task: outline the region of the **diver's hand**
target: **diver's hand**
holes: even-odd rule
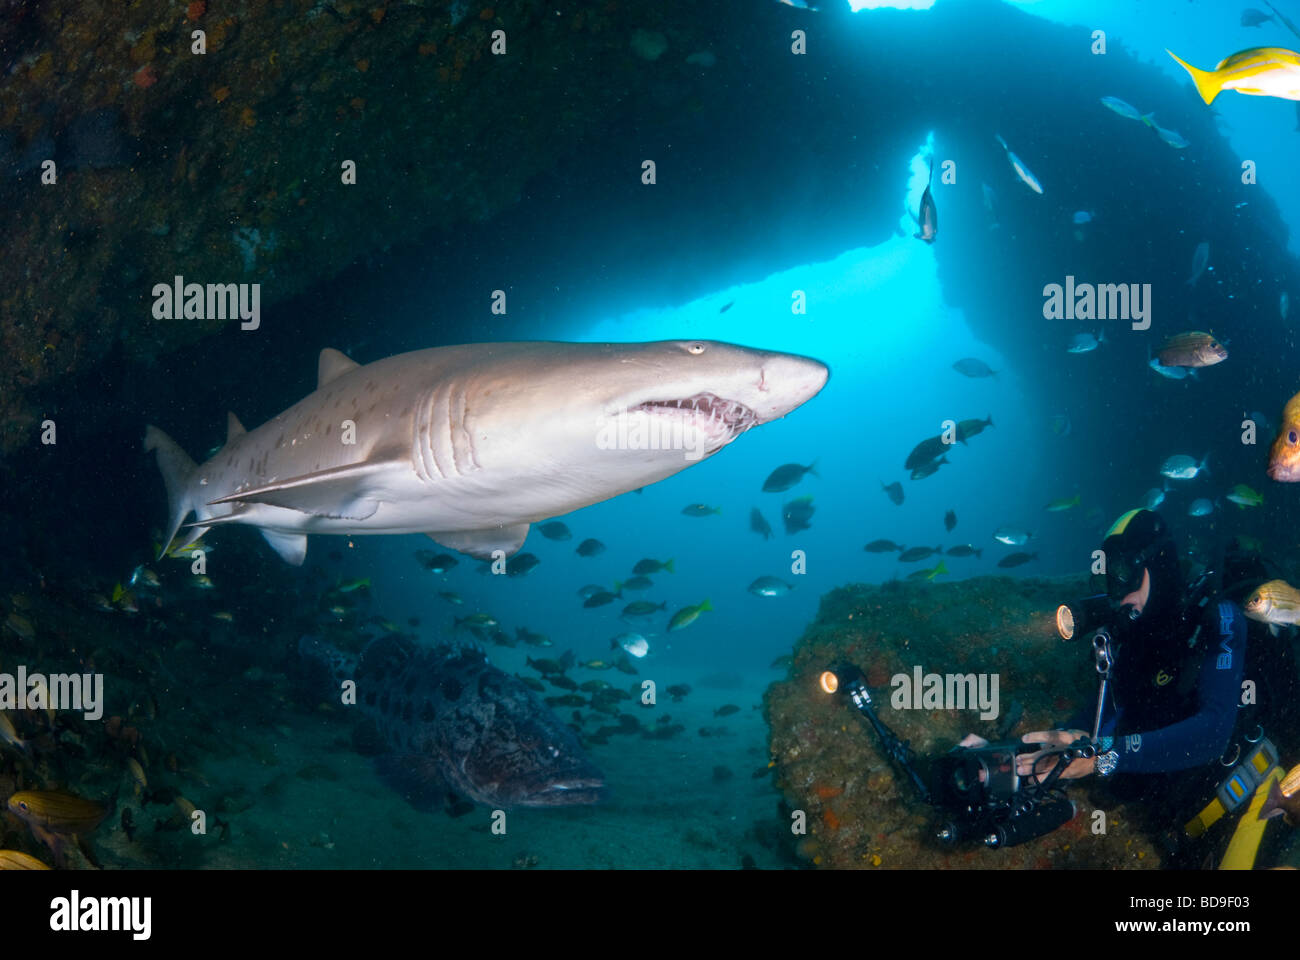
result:
[[[1056,762],[1049,751],[1053,748],[1067,746],[1080,738],[1089,735],[1084,730],[1051,730],[1026,733],[1021,739],[1025,743],[1043,743],[1044,748],[1034,752],[1019,755],[1017,759],[1017,774],[1022,777],[1034,775],[1037,782],[1042,782],[1054,767]],[[1078,779],[1095,773],[1095,758],[1075,758],[1062,772],[1060,779]]]

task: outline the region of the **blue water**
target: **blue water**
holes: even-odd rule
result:
[[[151,562],[165,497],[153,461],[138,452],[143,424],[158,424],[199,461],[223,442],[228,408],[252,429],[314,390],[317,353],[332,346],[364,364],[405,351],[458,343],[534,340],[624,342],[701,338],[814,357],[832,371],[823,391],[784,419],[752,430],[713,457],[664,481],[562,517],[573,539],[552,542],[533,529],[523,548],[542,561],[527,577],[484,576],[470,557],[444,576],[422,570],[415,552],[444,549],[423,536],[312,538],[304,568],[286,568],[250,530],[213,530],[212,594],[186,594],[176,567],[166,568],[162,599],[131,624],[150,622],[149,639],[186,635],[251,649],[259,627],[276,637],[335,626],[322,601],[331,586],[353,577],[371,582],[363,614],[414,627],[420,643],[469,638],[453,621],[476,612],[550,637],[552,648],[485,646],[494,665],[528,676],[528,656],[614,660],[610,639],[631,630],[651,645],[637,678],[696,685],[694,699],[668,709],[689,728],[681,741],[631,739],[591,750],[609,774],[614,806],[590,814],[601,857],[571,846],[547,865],[637,865],[640,853],[609,838],[656,823],[667,834],[689,800],[718,799],[703,820],[726,824],[731,843],[699,864],[736,866],[746,817],[768,817],[779,797],[767,780],[745,778],[768,761],[769,733],[757,705],[832,588],[902,578],[939,560],[909,564],[862,548],[881,537],[909,546],[974,546],[982,557],[945,557],[939,584],[977,576],[1060,577],[1084,574],[1109,522],[1163,483],[1157,468],[1170,454],[1209,455],[1210,471],[1192,481],[1172,481],[1163,511],[1190,558],[1203,559],[1235,533],[1260,537],[1273,560],[1297,563],[1293,491],[1264,475],[1274,424],[1296,387],[1295,330],[1278,309],[1283,292],[1300,305],[1296,103],[1225,92],[1208,108],[1165,48],[1202,68],[1251,45],[1300,46],[1280,25],[1239,26],[1240,4],[1180,0],[858,3],[823,1],[817,14],[764,0],[718,19],[713,64],[684,77],[638,62],[627,101],[589,138],[568,143],[491,218],[434,230],[414,242],[358,251],[349,266],[292,298],[267,300],[260,332],[227,331],[149,360],[115,346],[96,374],[48,400],[79,453],[76,468],[41,460],[41,497],[77,520],[24,527],[15,559],[84,600]],[[1046,319],[1043,290],[1070,277],[1084,282],[1150,285],[1151,329],[1134,330],[1128,320]],[[1168,335],[1206,329],[1229,345],[1229,360],[1183,382],[1160,378],[1146,364]],[[913,447],[951,422],[989,417],[993,427],[950,450],[939,473],[914,482],[902,465]],[[652,574],[653,588],[584,610],[579,587],[628,579],[639,559],[674,560],[675,572]],[[940,231],[933,246],[912,237],[932,159]],[[1174,150],[1149,127],[1106,110],[1099,98],[1119,97],[1190,142]],[[393,823],[375,862],[407,864],[402,803],[385,793]],[[793,490],[762,493],[764,478],[785,463],[817,465]],[[464,824],[448,828],[453,866],[473,865],[482,848]],[[307,764],[346,735],[322,723],[288,763]],[[725,701],[740,706],[731,741],[696,735]],[[781,506],[804,495],[816,506],[809,530],[786,534]],[[366,763],[348,754],[345,784],[362,796],[376,787]],[[1043,185],[1041,196],[1020,181],[995,138],[1000,135]],[[1264,506],[1242,511],[1223,498],[1238,483],[1262,492]],[[707,599],[713,607],[684,630],[667,632],[670,615]],[[760,575],[791,583],[790,594],[765,599],[745,590]],[[665,604],[648,623],[618,617],[632,599]],[[1106,343],[1091,353],[1067,353],[1071,336],[1104,331]],[[997,376],[970,379],[952,368],[962,357],[983,360]],[[1211,251],[1205,274],[1189,286],[1193,252],[1204,241]],[[1025,547],[994,542],[1002,525],[1032,532]],[[1257,443],[1242,443],[1242,419],[1262,411]],[[774,530],[768,541],[749,528],[756,507]],[[997,561],[1020,549],[1035,556],[1011,571]],[[590,537],[609,548],[592,559],[574,553]],[[243,740],[233,739],[230,778],[238,780]],[[791,54],[792,30],[806,30],[807,54]],[[881,486],[901,481],[906,501],[893,505]],[[658,183],[640,183],[644,159],[658,163]],[[683,516],[685,505],[720,506],[715,516]],[[1215,501],[1210,517],[1188,515],[1197,498]],[[1047,503],[1079,496],[1078,507],[1049,513]],[[628,686],[631,676],[573,671]],[[528,814],[535,838],[546,834],[543,814]],[[506,291],[505,314],[490,310],[495,290]],[[391,184],[374,203],[401,204]]]

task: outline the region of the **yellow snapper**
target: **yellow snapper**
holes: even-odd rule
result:
[[[1211,71],[1201,70],[1187,63],[1167,49],[1167,53],[1187,71],[1195,83],[1198,92],[1206,104],[1210,104],[1222,90],[1235,90],[1245,95],[1268,96],[1291,100],[1300,100],[1300,54],[1286,48],[1263,47],[1244,50],[1225,58]]]
[[[8,798],[8,811],[28,824],[34,836],[48,845],[55,857],[56,864],[63,866],[63,845],[67,838],[92,832],[109,815],[110,809],[72,793],[60,791],[21,791]]]
[[[91,832],[108,816],[108,811],[104,806],[69,792],[61,791],[22,791],[12,795],[8,800],[8,810],[26,823],[57,833],[68,835]]]
[[[50,870],[48,866],[36,858],[20,851],[10,850],[0,850],[0,871],[9,870]]]
[[[1283,580],[1274,580],[1263,584],[1252,592],[1244,604],[1244,612],[1248,618],[1273,625],[1288,625],[1300,623],[1300,592]]]

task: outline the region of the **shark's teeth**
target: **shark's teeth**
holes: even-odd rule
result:
[[[650,412],[667,409],[688,410],[707,416],[710,425],[724,424],[733,436],[746,431],[759,423],[758,416],[749,408],[740,402],[724,399],[710,393],[703,393],[680,399],[648,401],[640,404],[634,409]]]

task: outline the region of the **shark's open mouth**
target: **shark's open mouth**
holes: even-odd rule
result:
[[[647,401],[637,405],[633,410],[659,414],[685,412],[695,425],[716,441],[727,442],[761,422],[753,410],[741,403],[724,399],[710,393],[701,393],[683,399]]]

